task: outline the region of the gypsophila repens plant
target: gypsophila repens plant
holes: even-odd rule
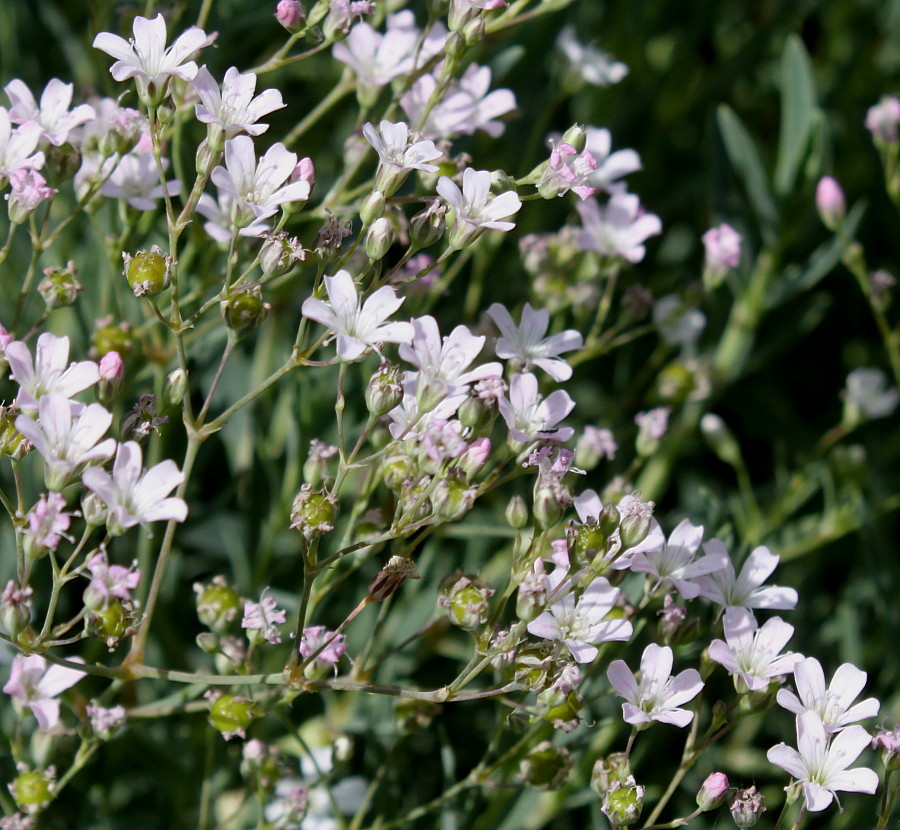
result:
[[[761,9],[734,1],[684,6],[567,0],[207,0],[165,4],[47,2],[0,7],[0,183],[7,208],[0,230],[0,497],[1,827],[236,830],[444,828],[891,828],[900,782],[897,513],[900,502],[900,323],[893,303],[900,204],[900,106],[895,21],[881,9],[810,3]]]

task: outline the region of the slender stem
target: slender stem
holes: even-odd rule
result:
[[[201,425],[212,401],[213,397],[222,375],[223,371],[228,360],[234,349],[235,343],[229,336],[218,367],[205,400],[199,413],[196,418],[196,425]]]

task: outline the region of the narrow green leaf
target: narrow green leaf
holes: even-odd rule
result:
[[[811,63],[802,41],[794,34],[787,38],[781,64],[781,118],[778,154],[774,179],[776,192],[780,195],[786,195],[793,187],[797,172],[807,149],[816,117],[816,90]]]
[[[728,156],[734,169],[743,182],[752,205],[759,218],[763,235],[768,244],[774,241],[779,220],[778,211],[769,188],[764,167],[755,143],[738,117],[728,105],[721,105],[717,112],[718,124]]]

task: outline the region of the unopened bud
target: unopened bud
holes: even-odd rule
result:
[[[370,226],[374,221],[382,216],[384,212],[386,203],[385,196],[381,191],[375,190],[366,197],[360,210],[360,217],[364,227]]]
[[[645,788],[635,783],[633,777],[630,780],[617,788],[610,790],[604,797],[601,807],[602,812],[607,816],[614,827],[618,828],[631,826],[640,819],[644,800]]]
[[[417,579],[421,578],[412,560],[408,557],[392,556],[388,562],[371,580],[368,587],[368,596],[373,601],[382,601],[391,595],[408,579]]]
[[[729,781],[726,774],[719,772],[714,772],[708,776],[702,785],[696,797],[696,802],[699,808],[703,811],[710,811],[716,809],[723,804],[728,794],[729,788]]]
[[[297,239],[289,237],[286,233],[280,232],[268,236],[263,243],[259,253],[261,270],[268,277],[279,277],[291,271],[297,263],[306,259],[307,253]]]
[[[839,184],[833,177],[825,176],[818,183],[815,196],[816,205],[821,221],[830,231],[837,231],[843,223],[846,210],[846,206],[844,194]]]
[[[736,826],[740,828],[750,828],[755,826],[766,809],[763,804],[763,796],[757,792],[755,785],[738,791],[730,806],[731,814]]]
[[[163,399],[166,405],[174,407],[180,406],[184,398],[187,389],[188,379],[187,372],[181,367],[170,372],[166,378],[163,389]]]
[[[237,616],[241,608],[241,601],[236,591],[228,585],[223,576],[216,576],[209,585],[196,584],[192,587],[197,595],[196,604],[198,618],[206,626],[218,634],[224,633]]]
[[[338,512],[338,500],[334,494],[321,491],[315,491],[308,485],[303,485],[294,500],[291,515],[291,528],[298,530],[308,539],[318,536],[331,531]]]
[[[32,616],[30,605],[30,598],[33,592],[31,587],[20,588],[14,580],[9,580],[0,597],[0,625],[10,636],[14,640],[30,623]]]
[[[628,759],[624,753],[613,753],[606,757],[598,759],[592,770],[590,785],[595,792],[602,797],[611,790],[620,786],[631,778],[631,771]]]
[[[80,149],[67,141],[58,147],[51,145],[47,154],[47,165],[54,175],[54,180],[58,183],[66,181],[74,176],[81,166],[82,156]]]
[[[445,521],[456,521],[470,511],[474,503],[478,492],[477,487],[467,487],[465,482],[455,477],[444,477],[438,481],[430,497],[435,518]]]
[[[871,743],[872,749],[879,753],[880,758],[888,773],[896,771],[900,766],[900,723],[896,723],[891,731],[883,727],[876,731]]]
[[[232,339],[236,342],[253,333],[265,319],[271,309],[270,305],[263,301],[260,287],[255,285],[240,291],[222,302],[221,307],[222,313]]]
[[[106,523],[108,513],[108,508],[102,500],[96,493],[90,492],[86,492],[83,496],[81,502],[81,514],[86,524],[90,526],[98,527]]]
[[[99,362],[99,368],[100,380],[97,387],[99,399],[105,403],[112,402],[121,390],[124,383],[124,362],[119,352],[113,350],[106,353]]]
[[[566,130],[562,137],[561,142],[570,146],[575,150],[576,154],[582,153],[586,147],[587,134],[584,126],[576,123]]]
[[[9,790],[19,809],[30,815],[40,813],[53,801],[55,786],[55,770],[52,766],[44,772],[32,771],[21,771],[9,786]],[[24,823],[20,826],[31,826]]]
[[[478,44],[484,39],[485,31],[485,24],[483,16],[479,15],[467,23],[462,28],[462,33],[466,46],[472,46]]]
[[[378,368],[369,380],[365,392],[365,399],[368,410],[372,416],[379,417],[387,413],[400,404],[403,394],[402,385],[400,381],[402,371],[396,366],[385,360]]]
[[[370,260],[377,261],[382,259],[387,253],[393,244],[395,236],[394,230],[390,220],[382,216],[374,221],[370,226],[365,238],[365,251]]]
[[[703,416],[700,426],[703,436],[710,447],[721,460],[733,467],[739,466],[743,463],[739,444],[721,417],[713,413],[708,413]]]
[[[155,245],[148,251],[140,251],[133,256],[123,252],[126,279],[136,297],[154,297],[170,286],[174,264],[172,257],[164,254],[162,249]]]
[[[291,34],[295,34],[303,29],[305,22],[305,12],[301,3],[296,0],[280,0],[277,5],[275,15],[276,20]]]
[[[524,528],[528,522],[528,509],[524,499],[517,495],[510,498],[505,511],[505,518],[508,525],[513,528],[518,530]]]
[[[640,514],[633,514],[628,516],[621,522],[620,529],[620,534],[623,551],[639,545],[646,538],[649,533],[651,525],[651,517]]]
[[[433,200],[425,209],[417,213],[411,218],[409,228],[409,237],[416,250],[427,247],[439,241],[445,232],[446,224],[446,216],[448,208],[437,200]]]

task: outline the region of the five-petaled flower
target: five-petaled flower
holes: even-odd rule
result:
[[[60,701],[55,698],[64,691],[74,685],[84,676],[82,672],[62,666],[49,664],[45,658],[36,654],[27,656],[19,655],[13,658],[11,674],[2,691],[12,697],[20,707],[30,709],[36,718],[41,729],[52,729],[59,721]],[[69,657],[69,662],[84,663],[80,657]]]
[[[514,222],[502,221],[521,210],[522,203],[515,191],[508,191],[490,199],[491,175],[490,171],[478,171],[468,167],[463,173],[462,190],[448,176],[442,176],[436,185],[437,192],[455,212],[455,222],[450,233],[449,244],[452,249],[461,249],[476,239],[488,228],[507,232],[516,226]]]
[[[762,586],[765,581],[775,569],[780,559],[763,546],[759,546],[751,552],[741,569],[740,574],[736,576],[730,557],[724,569],[699,577],[695,581],[700,587],[700,595],[725,608],[738,607],[777,610],[790,610],[796,607],[798,595],[795,589],[778,586]],[[728,554],[724,545],[719,539],[713,539],[703,545],[706,555]]]

